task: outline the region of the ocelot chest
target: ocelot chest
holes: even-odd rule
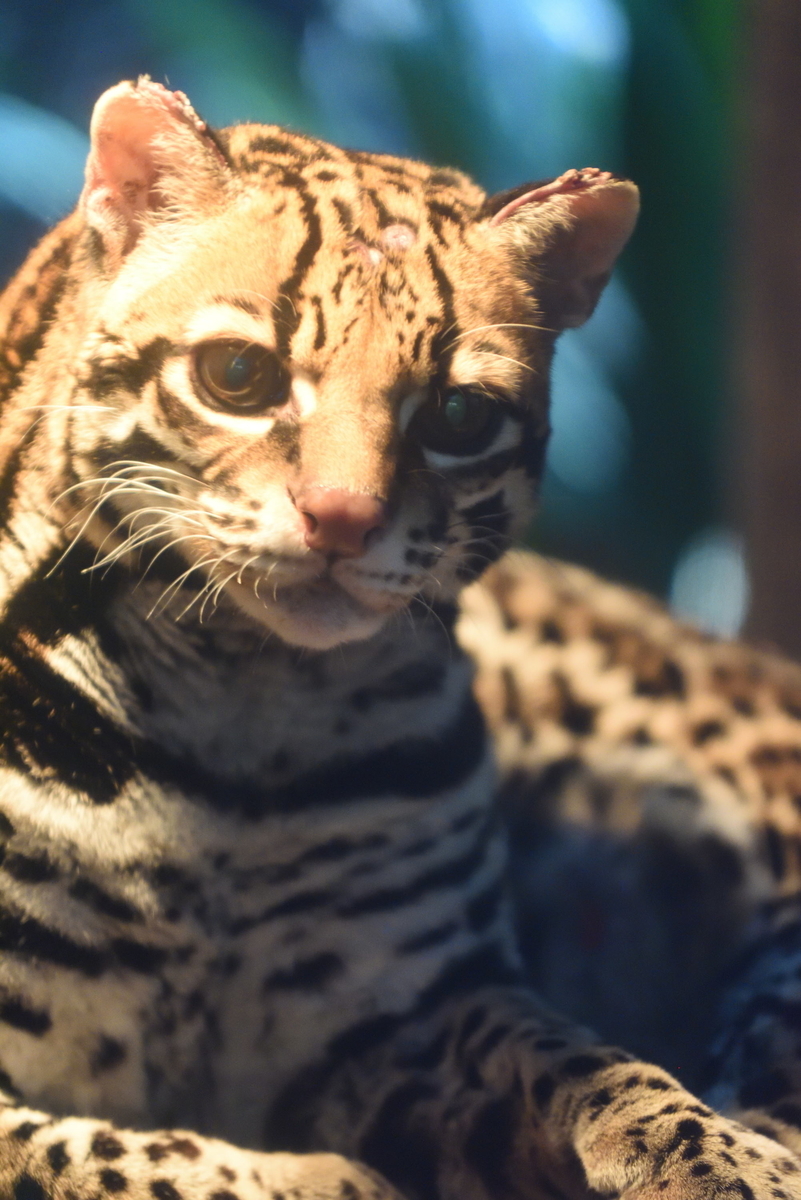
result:
[[[111,608],[109,623],[128,647],[116,664],[128,680],[126,721],[136,769],[109,805],[73,790],[74,829],[63,818],[63,804],[42,809],[42,783],[17,783],[1,887],[9,888],[9,870],[25,881],[28,913],[6,937],[32,938],[37,906],[59,914],[53,930],[37,924],[38,960],[26,967],[7,958],[0,967],[0,989],[28,997],[16,1023],[0,1025],[1,1061],[25,1063],[31,1101],[63,1112],[112,1113],[120,1122],[190,1126],[252,1145],[262,1144],[272,1102],[295,1072],[324,1058],[339,1036],[362,1023],[415,1010],[442,968],[443,955],[460,959],[495,945],[510,961],[515,957],[503,911],[504,843],[492,820],[493,768],[471,691],[468,666],[436,620],[420,621],[415,640],[379,639],[308,660],[279,644],[255,656],[235,621],[223,621],[195,637],[176,638],[170,622],[139,623],[139,640],[132,633],[131,600]],[[62,638],[51,661],[81,663],[84,687],[99,694],[112,668],[97,645]],[[77,831],[90,818],[93,839]]]

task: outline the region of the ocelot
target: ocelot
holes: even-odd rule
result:
[[[473,582],[508,548],[530,514],[548,436],[548,372],[557,333],[588,318],[637,216],[634,185],[592,167],[490,198],[459,172],[348,150],[269,126],[210,131],[181,95],[144,79],[107,91],[96,106],[80,205],[36,247],[0,302],[0,707],[0,1195],[18,1200],[383,1200],[399,1191],[410,1199],[801,1197],[801,1161],[794,1154],[791,1033],[799,925],[760,865],[759,777],[711,754],[727,740],[718,708],[784,704],[782,669],[740,650],[728,658],[639,602],[529,558],[503,560],[485,584]],[[583,903],[559,884],[559,821],[599,865],[615,836],[639,871],[629,899],[648,918],[647,869],[685,857],[697,869],[686,890],[700,902],[683,978],[697,993],[734,954],[763,898],[768,929],[730,991],[733,1015],[717,1054],[719,1102],[734,1110],[740,1083],[753,1085],[756,1130],[716,1113],[664,1070],[635,1058],[661,1021],[632,1018],[632,1050],[616,1050],[536,997],[530,974],[558,993],[547,964],[563,962],[543,896]],[[498,737],[504,809],[497,813],[494,757],[457,631],[479,665],[477,691]],[[605,942],[599,906],[589,906],[576,956]],[[768,1004],[753,1006],[780,953],[788,978]],[[598,1004],[598,1022],[625,1030],[626,981],[619,977],[622,1006]],[[638,952],[627,936],[600,982]],[[718,709],[687,682],[706,671]],[[516,830],[511,876],[502,811]],[[567,1007],[588,1007],[577,982]],[[520,903],[516,935],[509,882]]]

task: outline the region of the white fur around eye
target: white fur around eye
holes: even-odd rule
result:
[[[271,340],[273,331],[265,320],[251,315],[233,305],[225,303],[218,303],[204,308],[193,317],[185,331],[185,342],[195,345],[205,341],[217,339],[243,340],[249,343],[268,344]]]

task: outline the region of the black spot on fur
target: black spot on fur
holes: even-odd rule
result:
[[[150,1191],[156,1200],[182,1200],[181,1194],[173,1184],[165,1179],[151,1181],[150,1186]]]
[[[119,921],[126,922],[141,921],[141,915],[132,905],[118,897],[112,896],[88,879],[78,879],[69,889],[71,896],[87,904],[98,912]]]
[[[683,671],[673,660],[666,658],[659,666],[646,674],[639,675],[635,681],[634,692],[638,695],[657,697],[672,695],[678,698],[685,698],[686,685]]]
[[[397,946],[397,953],[404,955],[417,953],[449,941],[459,930],[459,924],[453,921],[449,921],[404,940]]]
[[[17,1140],[23,1142],[29,1141],[34,1134],[42,1127],[42,1122],[25,1121],[12,1130],[12,1136]]]
[[[106,1161],[113,1161],[125,1154],[125,1148],[121,1141],[110,1132],[101,1130],[94,1134],[89,1151],[93,1156]]]
[[[45,854],[33,855],[29,856],[19,853],[9,853],[3,858],[2,865],[3,869],[14,878],[21,882],[36,883],[49,881],[57,877],[58,873],[54,865]]]
[[[54,1175],[59,1176],[71,1163],[71,1159],[66,1147],[66,1142],[62,1140],[52,1144],[47,1149],[47,1158]]]
[[[112,1070],[123,1062],[127,1056],[127,1051],[125,1045],[117,1039],[102,1034],[90,1060],[92,1074],[96,1076],[108,1070]]]
[[[33,1178],[27,1174],[22,1174],[14,1181],[14,1194],[15,1200],[47,1200],[47,1194],[41,1185]]]
[[[488,842],[483,838],[463,856],[431,868],[407,884],[379,889],[358,897],[339,906],[337,912],[340,916],[352,917],[374,912],[394,910],[415,902],[431,891],[455,887],[467,881],[482,866],[488,851]]]
[[[344,965],[340,956],[330,952],[323,952],[309,958],[295,962],[291,967],[275,970],[264,979],[264,990],[320,990],[335,977],[343,971]]]
[[[154,974],[163,965],[167,957],[166,951],[158,947],[147,945],[126,939],[116,939],[111,943],[117,959],[121,965],[142,974]]]
[[[122,1173],[112,1168],[104,1168],[100,1173],[100,1181],[102,1185],[108,1192],[117,1193],[125,1190],[128,1185],[128,1181]]]
[[[696,746],[700,746],[713,739],[721,737],[726,731],[725,727],[720,721],[714,720],[708,720],[699,723],[694,729],[692,735],[693,741]]]
[[[583,1054],[571,1057],[563,1062],[560,1069],[563,1075],[573,1078],[583,1078],[609,1065],[608,1060],[597,1055]]]
[[[36,1036],[42,1036],[52,1027],[52,1019],[46,1010],[34,1008],[17,998],[8,998],[0,1002],[0,1019],[7,1024]]]
[[[91,977],[99,976],[108,964],[104,952],[91,947],[79,945],[57,932],[30,918],[21,917],[0,909],[0,948],[23,957],[51,962],[77,970]]]
[[[553,676],[553,682],[559,694],[560,709],[559,716],[560,722],[571,732],[579,736],[585,736],[593,732],[595,725],[596,710],[593,706],[583,703],[576,698],[566,677],[560,672],[555,672]]]

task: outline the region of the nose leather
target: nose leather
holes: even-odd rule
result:
[[[368,535],[380,529],[386,523],[387,511],[385,502],[375,497],[342,489],[313,486],[305,489],[293,499],[304,521],[306,545],[310,548],[325,553],[348,557],[359,557],[365,552]]]

